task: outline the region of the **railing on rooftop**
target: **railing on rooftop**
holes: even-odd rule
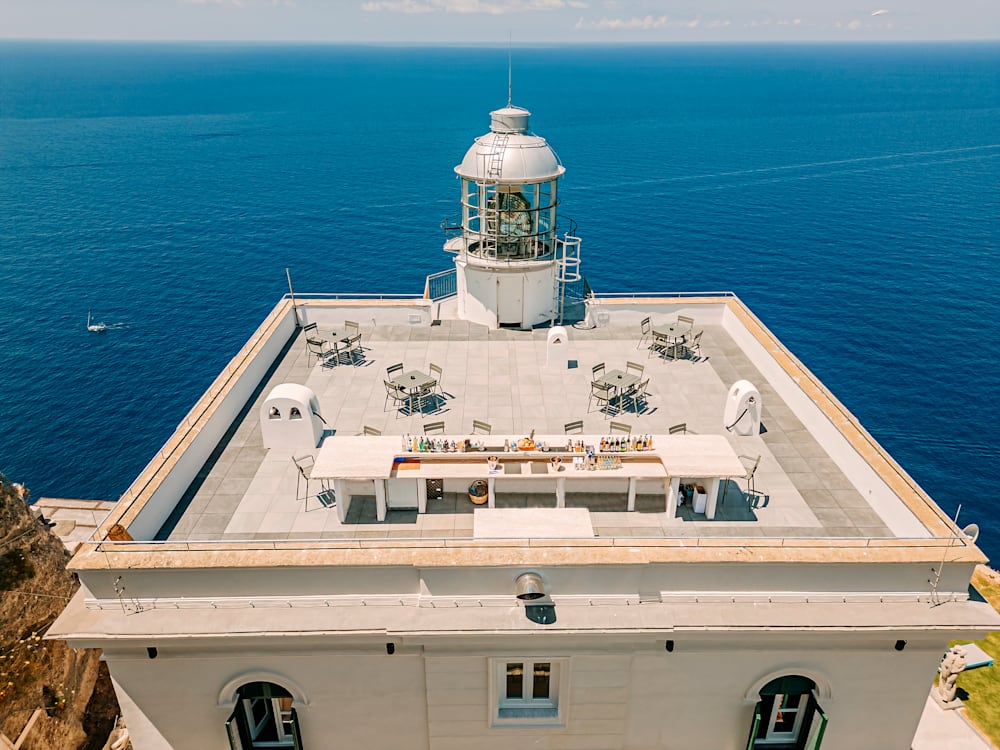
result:
[[[316,293],[295,291],[293,299],[297,302],[312,300],[333,300],[362,299],[375,301],[384,300],[418,300],[423,299],[423,295],[411,293],[394,293],[384,294],[362,293]],[[293,296],[287,293],[282,296],[281,300],[291,300]]]
[[[652,298],[673,299],[712,297],[732,298],[737,299],[736,293],[732,291],[701,291],[655,292],[643,292],[627,291],[629,292],[612,293],[604,292],[591,294],[591,298],[599,302],[602,300],[619,298],[626,299]]]
[[[426,276],[425,284],[424,299],[438,301],[453,296],[457,294],[457,270],[453,268],[451,269]]]

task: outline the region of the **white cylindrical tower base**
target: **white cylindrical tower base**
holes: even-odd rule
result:
[[[557,266],[555,261],[545,262],[490,264],[470,263],[459,256],[456,260],[456,286],[459,318],[494,328],[502,327],[530,328],[552,322]]]

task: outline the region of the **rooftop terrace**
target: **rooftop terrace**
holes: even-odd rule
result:
[[[913,515],[904,502],[880,502],[876,509],[816,437],[831,426],[827,419],[810,417],[788,403],[755,363],[745,343],[737,341],[717,299],[714,305],[687,305],[684,310],[696,318],[695,329],[704,331],[700,356],[673,360],[650,356],[644,344],[638,348],[640,307],[607,315],[607,323],[591,329],[570,328],[571,354],[577,368],[546,369],[546,331],[493,330],[463,321],[443,320],[424,326],[379,322],[377,314],[362,325],[365,361],[331,367],[310,359],[301,331],[286,346],[252,398],[185,491],[155,537],[160,540],[197,542],[255,540],[471,538],[474,508],[464,493],[448,492],[419,515],[415,510],[390,510],[384,523],[376,520],[375,497],[356,499],[345,520],[313,498],[302,499],[291,451],[264,448],[259,417],[260,403],[274,385],[288,382],[305,384],[317,394],[330,435],[357,435],[368,425],[387,435],[422,434],[425,421],[444,421],[447,435],[469,436],[474,418],[491,423],[494,434],[562,434],[565,423],[582,418],[585,434],[607,434],[608,415],[588,409],[592,365],[603,362],[610,368],[624,368],[628,359],[645,365],[650,395],[645,408],[612,417],[631,425],[633,433],[665,434],[671,425],[684,422],[692,433],[724,435],[738,455],[763,456],[755,478],[758,495],[746,497],[743,482],[731,481],[714,521],[684,505],[676,518],[664,512],[663,501],[641,495],[635,511],[626,511],[622,498],[587,498],[596,537],[871,539],[930,536],[929,532],[915,533]],[[444,397],[413,416],[386,405],[383,383],[388,365],[395,363],[426,371],[430,362],[442,366]],[[723,403],[733,381],[750,380],[761,391],[763,429],[761,434],[742,438],[724,430]],[[360,313],[333,305],[313,314],[324,330]],[[552,502],[525,492],[498,497],[498,507],[539,507]],[[653,323],[674,318],[677,309],[653,305]]]

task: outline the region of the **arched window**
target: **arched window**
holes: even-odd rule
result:
[[[293,406],[290,410],[289,420],[301,420],[302,416],[301,412],[299,408]]]
[[[237,692],[236,705],[226,724],[230,745],[233,750],[250,750],[254,748],[289,748],[293,750],[302,750],[296,710],[292,707],[292,696],[290,692],[278,685],[268,682],[251,682],[240,687]]]
[[[277,406],[272,406],[269,411],[268,418],[274,420],[280,420],[281,416],[280,411]]]
[[[759,690],[760,701],[756,704],[753,723],[748,741],[748,750],[820,750],[827,718],[817,702],[815,681],[800,675],[784,675],[771,680]]]

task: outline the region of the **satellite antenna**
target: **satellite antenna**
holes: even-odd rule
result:
[[[966,525],[962,530],[962,534],[966,537],[974,544],[977,540],[980,533],[980,529],[978,525],[974,523]]]

